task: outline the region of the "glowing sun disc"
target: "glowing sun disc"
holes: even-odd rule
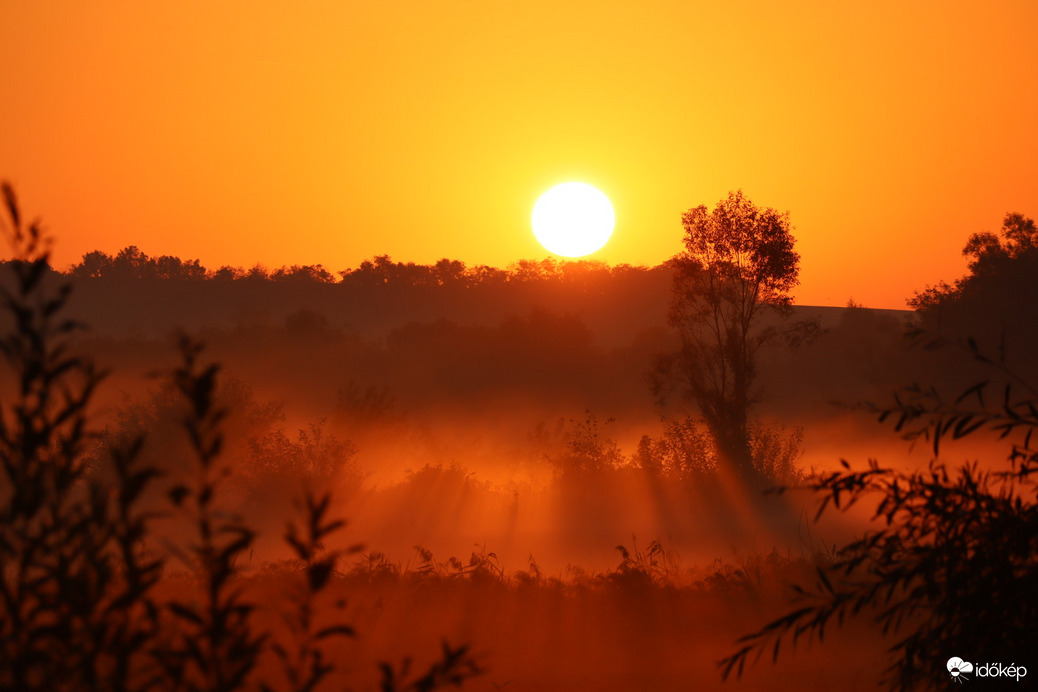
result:
[[[567,257],[579,257],[595,252],[605,245],[612,233],[615,225],[615,215],[608,197],[593,186],[580,182],[567,182],[555,186],[540,196],[533,209],[532,224],[534,234],[540,243],[550,252]]]

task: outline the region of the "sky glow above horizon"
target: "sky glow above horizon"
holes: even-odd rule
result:
[[[0,112],[0,176],[15,184],[27,215],[41,217],[56,238],[55,264],[66,266],[87,252],[136,245],[150,255],[172,254],[210,266],[321,264],[336,272],[376,255],[429,264],[443,257],[494,266],[547,256],[529,229],[530,208],[541,192],[563,181],[580,180],[607,191],[619,219],[610,243],[589,257],[615,264],[657,265],[681,250],[681,212],[741,189],[757,204],[790,212],[802,261],[797,303],[901,308],[914,291],[965,272],[961,249],[970,233],[997,230],[1010,210],[1038,217],[1038,128],[1033,127],[1038,105],[1038,5],[1027,1],[851,4],[824,2],[488,3],[208,3],[6,3],[0,7],[0,54],[7,105]]]

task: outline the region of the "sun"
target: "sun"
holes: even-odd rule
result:
[[[533,232],[540,243],[550,252],[567,257],[580,257],[595,252],[605,245],[613,232],[615,221],[613,208],[607,196],[591,185],[580,182],[567,182],[555,186],[541,195],[534,206],[532,217]]]

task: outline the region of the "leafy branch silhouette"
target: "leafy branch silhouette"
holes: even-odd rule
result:
[[[831,564],[817,567],[817,583],[811,588],[795,587],[799,607],[738,640],[739,649],[719,662],[723,678],[742,674],[747,661],[770,647],[773,661],[777,659],[782,641],[817,636],[821,641],[830,622],[842,625],[846,617],[869,613],[885,633],[897,634],[887,681],[894,690],[908,690],[932,680],[951,654],[999,660],[1021,660],[1038,612],[1033,594],[1038,592],[1038,496],[1034,475],[1038,470],[1038,451],[1030,443],[1038,421],[1038,403],[1033,390],[1009,379],[993,405],[989,391],[997,386],[991,380],[978,382],[949,403],[933,388],[910,387],[898,394],[892,406],[872,409],[881,421],[894,421],[894,429],[908,440],[929,440],[936,459],[943,441],[963,438],[986,430],[1009,442],[1008,468],[987,471],[974,461],[952,470],[934,459],[925,471],[906,472],[882,467],[873,459],[865,470],[855,470],[844,460],[840,470],[816,476],[803,486],[821,496],[816,520],[831,506],[842,511],[867,497],[879,498],[871,518],[881,526],[840,549]],[[997,364],[979,353],[972,341],[969,346],[979,360]]]
[[[187,600],[162,600],[155,594],[166,560],[147,550],[148,540],[157,537],[151,522],[159,512],[144,508],[143,494],[162,474],[158,467],[142,460],[143,435],[109,448],[110,474],[94,473],[87,448],[97,436],[91,429],[90,403],[105,374],[88,358],[74,355],[72,337],[83,326],[63,316],[72,289],[68,284],[55,284],[49,262],[50,239],[38,222],[24,223],[13,188],[5,181],[1,187],[5,217],[0,219],[0,230],[11,246],[14,259],[0,265],[12,278],[0,277],[0,352],[7,370],[0,382],[0,692],[93,690],[139,692],[153,689],[228,692],[251,685],[257,663],[270,649],[281,656],[293,690],[314,690],[334,666],[323,658],[318,644],[329,637],[351,635],[352,628],[338,621],[314,630],[313,599],[333,579],[336,553],[322,552],[321,540],[342,524],[326,519],[330,498],[306,498],[304,534],[290,528],[286,538],[305,564],[306,588],[296,603],[300,637],[294,658],[251,621],[255,606],[245,598],[245,581],[237,560],[253,545],[253,529],[218,504],[219,490],[228,470],[219,465],[225,412],[214,403],[219,365],[200,363],[201,345],[184,336],[180,341],[182,364],[169,374],[187,407],[182,422],[197,469],[196,483],[169,488],[169,500],[191,518],[197,534],[186,550],[170,544],[171,552],[194,569],[200,590]],[[447,684],[458,685],[480,672],[467,646],[452,648],[444,644],[442,658],[415,680],[383,663],[383,690],[432,690]]]

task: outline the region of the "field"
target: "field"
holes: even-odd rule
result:
[[[790,318],[814,324],[809,340],[762,354],[755,454],[767,461],[768,484],[750,488],[726,472],[678,397],[652,394],[654,357],[675,346],[664,324],[665,269],[617,270],[587,264],[558,273],[495,285],[399,287],[375,310],[369,288],[315,281],[134,279],[76,279],[69,311],[102,326],[85,332],[12,325],[11,349],[32,348],[32,329],[76,346],[78,356],[46,355],[29,391],[43,391],[71,375],[65,409],[43,405],[34,415],[54,428],[27,439],[42,454],[60,438],[65,475],[45,476],[61,497],[52,526],[14,519],[10,543],[49,565],[45,545],[57,535],[80,552],[44,569],[70,569],[69,584],[21,581],[22,597],[44,607],[22,612],[28,630],[47,642],[49,622],[60,622],[80,648],[69,668],[42,672],[24,658],[23,680],[60,689],[82,666],[131,686],[269,684],[275,689],[426,689],[463,680],[469,689],[588,690],[748,689],[873,688],[895,662],[871,605],[842,625],[782,640],[781,656],[770,639],[759,660],[723,683],[721,661],[739,651],[737,640],[800,605],[824,602],[821,579],[841,560],[841,548],[867,529],[876,498],[816,517],[824,492],[767,493],[768,487],[809,484],[849,459],[860,469],[873,457],[907,470],[926,468],[932,449],[908,444],[875,419],[874,402],[889,400],[907,372],[929,374],[948,388],[962,387],[976,370],[948,367],[960,354],[922,351],[904,337],[909,313],[797,307]],[[54,597],[77,585],[84,578],[99,600],[74,607]],[[191,315],[194,304],[206,306],[187,327],[199,337],[171,339],[176,324],[157,315]],[[990,443],[965,440],[950,448],[955,455],[991,455]],[[92,388],[91,362],[111,373]],[[261,316],[244,298],[258,295],[268,302]],[[68,280],[46,274],[36,291]],[[123,646],[121,657],[92,648]],[[344,321],[359,304],[357,326]],[[6,498],[17,514],[20,494]]]

